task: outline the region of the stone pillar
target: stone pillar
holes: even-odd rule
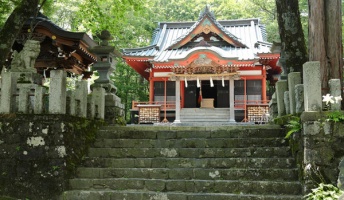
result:
[[[50,81],[49,100],[49,113],[54,114],[66,114],[66,72],[62,70],[52,70],[50,73],[51,83]]]
[[[180,108],[181,110],[180,105],[180,79],[177,79],[176,81],[175,88],[176,92],[175,90],[176,97],[175,106],[175,118],[174,123],[180,123]]]
[[[281,80],[276,83],[276,97],[277,101],[278,117],[280,117],[286,114],[286,111],[284,101],[284,92],[288,90],[287,89],[288,85],[286,80]]]
[[[276,93],[273,93],[272,97],[269,103],[269,114],[271,118],[276,118],[278,116],[278,112],[277,103]]]
[[[16,83],[15,78],[11,72],[4,72],[3,70],[1,81],[1,92],[0,113],[8,113],[12,112],[13,105],[15,101],[14,100],[13,95],[16,91]]]
[[[303,169],[303,183],[304,181],[303,187],[303,191],[308,193],[311,189],[316,187],[316,184],[313,177],[314,175],[314,171],[319,165],[323,160],[323,158],[320,152],[321,150],[322,149],[318,147],[322,147],[324,151],[323,152],[329,153],[328,149],[321,145],[325,144],[321,142],[315,142],[322,140],[324,136],[321,133],[321,126],[322,126],[321,122],[315,121],[308,121],[303,123],[303,146],[304,144],[303,151],[303,166],[305,166]],[[332,158],[329,155],[328,158]],[[325,160],[328,161],[329,163],[329,160]]]
[[[95,108],[94,97],[92,96],[88,96],[87,99],[87,118],[92,119],[96,118],[95,117]]]
[[[337,99],[341,97],[341,88],[340,79],[331,79],[330,81],[329,79],[330,95],[334,97],[335,101],[331,106],[331,110],[341,110],[341,100]]]
[[[290,102],[289,91],[285,91],[284,94],[284,101],[286,113],[287,115],[290,114],[290,109],[291,111],[290,104],[289,100]]]
[[[75,91],[72,91],[70,90],[66,92],[66,114],[67,114],[71,115],[76,116],[76,106],[75,95]]]
[[[230,117],[229,122],[236,122],[235,119],[234,101],[234,80],[235,79],[231,78],[229,80],[229,88],[230,92],[229,90],[230,107]]]
[[[87,90],[88,85],[86,84],[88,84],[86,80],[80,80],[82,81],[77,81],[76,84],[74,100],[76,105],[76,108],[75,112],[76,116],[87,118],[87,102],[88,88]]]
[[[95,107],[95,118],[98,119],[104,119],[105,113],[105,89],[101,87],[96,87],[92,89],[94,90],[93,91],[92,95],[94,99]]]
[[[20,84],[18,85],[19,91],[19,102],[18,111],[25,114],[29,113],[29,105],[30,103],[29,98],[29,94],[31,86],[31,84]]]
[[[291,114],[295,114],[296,112],[295,92],[294,91],[295,85],[300,84],[301,84],[301,76],[300,72],[292,72],[288,74],[288,84],[289,92],[290,112]]]
[[[320,67],[320,62],[318,61],[314,61],[310,62],[306,62],[303,66],[303,70],[304,90],[304,103],[305,111],[321,111],[322,109],[322,101],[321,88]]]
[[[303,84],[299,84],[295,85],[295,103],[296,107],[295,112],[298,113],[302,113],[304,110],[304,88]]]
[[[344,159],[342,158],[339,164],[338,169],[339,169],[339,173],[338,178],[337,185],[339,189],[344,190]],[[344,198],[344,193],[343,196]],[[341,199],[340,197],[339,199]]]
[[[46,89],[44,87],[37,85],[35,87],[34,104],[34,114],[41,114],[43,113],[44,103],[44,96],[46,92]]]

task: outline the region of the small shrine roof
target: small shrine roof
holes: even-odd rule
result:
[[[97,61],[96,57],[89,49],[98,45],[86,32],[73,32],[65,30],[55,24],[43,14],[39,13],[38,16],[29,18],[25,23],[22,29],[22,31],[17,38],[15,43],[12,48],[18,51],[27,39],[32,39],[40,42],[41,50],[40,54],[36,60],[35,67],[38,73],[45,74],[45,69],[47,72],[47,76],[49,76],[49,69],[56,68],[62,68],[72,73],[79,74],[83,74],[86,79],[88,77],[93,73],[88,71],[88,66]]]
[[[33,26],[36,27],[44,27],[48,29],[51,32],[59,36],[70,39],[71,40],[80,40],[87,44],[90,48],[91,47],[98,45],[93,39],[84,32],[73,32],[62,29],[62,28],[55,24],[47,17],[41,13],[39,13],[37,17],[31,17],[24,23],[24,27],[29,28],[33,20],[34,20],[34,22]]]

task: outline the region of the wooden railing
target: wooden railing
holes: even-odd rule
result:
[[[240,109],[245,110],[247,105],[255,105],[259,106],[260,105],[264,106],[268,105],[270,100],[245,100],[247,101],[243,100],[235,100],[234,104],[235,109]]]
[[[245,110],[247,104],[248,105],[260,105],[265,106],[263,105],[268,105],[269,101],[270,100],[246,100],[248,101],[240,100],[235,100],[234,106],[235,104],[235,109],[240,109]],[[132,101],[132,110],[138,110],[137,104],[138,105],[161,105],[161,110],[164,110],[165,108],[164,101],[143,102],[136,101]],[[166,110],[175,110],[175,101],[167,101],[166,104]]]
[[[133,101],[132,102],[132,110],[138,110],[138,105],[161,105],[161,110],[165,110],[165,102],[163,101],[146,102]],[[167,101],[166,104],[166,110],[175,110],[176,106],[175,105],[175,101]]]

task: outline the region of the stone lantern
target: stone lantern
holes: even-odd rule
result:
[[[115,69],[116,63],[114,51],[115,51],[115,47],[111,46],[109,46],[109,40],[114,39],[111,35],[108,30],[104,30],[99,34],[96,35],[101,39],[101,44],[90,49],[91,52],[95,54],[97,58],[97,62],[93,65],[93,71],[97,71],[99,75],[99,78],[95,80],[93,87],[100,87],[104,88],[107,92],[115,93],[117,89],[114,84],[110,79],[110,75]]]
[[[93,91],[95,97],[95,101],[100,102],[104,102],[104,106],[101,106],[103,109],[97,112],[100,113],[100,117],[104,116],[105,121],[110,124],[115,124],[119,116],[123,116],[123,112],[124,106],[121,102],[121,99],[115,94],[117,90],[114,84],[110,79],[110,74],[114,71],[116,67],[115,52],[115,47],[109,45],[109,40],[113,39],[109,31],[105,30],[97,35],[101,40],[101,44],[90,49],[90,52],[94,53],[97,58],[97,62],[93,66],[93,71],[98,71],[99,77],[92,86]]]

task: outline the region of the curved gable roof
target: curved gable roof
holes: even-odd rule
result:
[[[189,42],[197,35],[201,33],[209,34],[211,31],[220,37],[229,44],[234,46],[235,47],[240,47],[244,48],[248,46],[242,43],[238,37],[231,33],[218,22],[215,17],[213,13],[209,10],[208,5],[200,15],[198,21],[193,24],[194,25],[190,27],[188,31],[179,37],[174,41],[171,44],[167,49],[176,49],[181,47]]]

